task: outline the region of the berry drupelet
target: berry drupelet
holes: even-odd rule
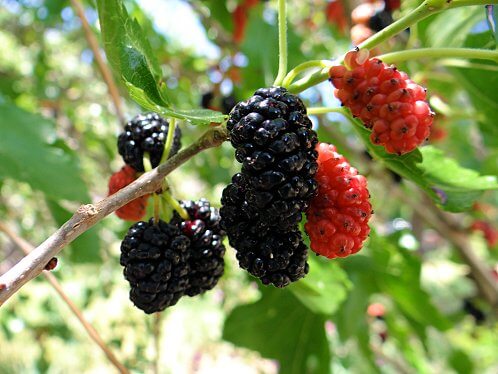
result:
[[[131,166],[136,170],[140,172],[144,172],[143,158],[145,154],[149,155],[151,164],[153,168],[157,167],[161,160],[168,131],[169,123],[156,113],[146,113],[137,115],[125,125],[124,132],[119,135],[118,140],[118,150],[125,163]],[[181,131],[179,127],[175,127],[174,138],[170,153],[170,157],[177,153],[181,146]]]

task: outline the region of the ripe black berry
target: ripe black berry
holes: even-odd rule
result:
[[[180,228],[183,234],[189,238],[191,242],[189,253],[190,256],[189,261],[190,270],[189,275],[189,286],[185,293],[190,296],[195,296],[211,289],[215,287],[224,272],[224,262],[223,257],[225,252],[225,248],[222,242],[225,233],[220,227],[220,216],[216,208],[211,207],[209,201],[205,199],[201,199],[198,201],[181,201],[180,203],[187,212],[191,219],[187,221],[183,220],[176,212],[171,222]]]
[[[170,306],[175,305],[188,288],[189,284],[188,276],[190,271],[188,262],[190,243],[189,237],[181,234],[180,229],[174,225],[168,224],[161,220],[155,225],[152,219],[148,222],[141,221],[131,226],[121,245],[121,255],[120,262],[124,269],[124,275],[131,285],[130,298],[136,307],[148,314],[161,311]]]
[[[234,96],[232,95],[227,96],[223,97],[221,101],[222,111],[223,114],[229,114],[233,108],[237,103],[237,102]]]
[[[377,12],[369,19],[368,26],[373,30],[377,32],[380,31],[388,26],[393,23],[393,19],[390,11],[386,10],[382,10]]]
[[[302,240],[298,226],[303,212],[308,208],[310,200],[316,193],[317,184],[314,178],[317,168],[317,154],[314,148],[317,142],[316,133],[311,129],[312,125],[306,114],[306,108],[298,97],[279,87],[258,89],[251,98],[236,105],[230,114],[227,127],[230,132],[230,140],[236,151],[236,159],[242,163],[242,170],[232,178],[232,183],[225,188],[222,199],[222,226],[227,232],[230,243],[236,250],[240,266],[262,280],[264,284],[272,284],[278,287],[283,287],[305,275],[309,269],[306,263],[307,249]]]
[[[143,158],[146,153],[149,155],[152,167],[157,167],[161,160],[168,131],[169,123],[156,113],[146,113],[137,115],[125,125],[124,132],[119,135],[118,140],[118,150],[125,163],[131,166],[136,170],[142,172],[144,171]],[[181,146],[181,131],[178,126],[175,129],[173,144],[170,153],[170,157],[178,152]]]
[[[202,93],[201,101],[201,105],[203,108],[210,109],[212,105],[212,102],[214,98],[214,93],[211,91],[210,91],[203,94]]]

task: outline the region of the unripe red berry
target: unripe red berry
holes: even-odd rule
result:
[[[361,248],[370,231],[368,224],[372,212],[366,178],[358,173],[343,156],[336,152],[336,148],[332,145],[321,143],[317,147],[318,155],[318,170],[316,176],[318,184],[318,194],[311,202],[310,206],[306,213],[307,221],[305,229],[310,238],[310,246],[313,251],[328,258],[343,257],[358,252]]]
[[[138,221],[144,217],[146,212],[147,202],[149,195],[145,195],[138,198],[121,207],[115,211],[116,215],[123,220]],[[108,188],[109,188],[108,195],[109,196],[130,184],[137,178],[136,176],[137,172],[130,165],[126,165],[117,172],[112,175],[109,181]]]
[[[366,58],[366,51],[350,51],[345,57],[344,62],[345,66],[333,66],[329,72],[330,79],[335,88],[335,96],[341,100],[342,104],[349,108],[354,116],[360,118],[366,127],[372,130],[370,138],[374,144],[383,145],[388,153],[394,153],[400,155],[410,152],[428,138],[433,120],[434,114],[426,101],[426,90],[414,82],[410,80],[407,74],[398,70],[394,65],[388,66],[378,59],[374,58],[370,59]]]

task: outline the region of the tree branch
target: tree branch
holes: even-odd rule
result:
[[[81,205],[72,217],[60,228],[7,272],[0,277],[0,306],[24,285],[42,272],[46,264],[66,246],[106,216],[131,201],[141,196],[152,193],[161,188],[162,181],[167,175],[198,153],[206,149],[219,146],[227,139],[227,131],[225,127],[218,126],[210,129],[195,142],[155,169],[144,174],[134,182],[110,196],[94,204]]]
[[[122,364],[118,360],[113,353],[105,343],[98,333],[88,321],[84,317],[82,313],[78,308],[66,294],[55,276],[49,272],[45,271],[44,270],[43,275],[62,299],[67,305],[75,316],[79,321],[92,340],[98,345],[109,360],[116,368],[121,373],[129,373],[128,369]],[[0,231],[4,232],[16,246],[20,248],[25,254],[29,254],[34,248],[30,243],[17,235],[14,231],[0,221]]]
[[[99,70],[107,86],[112,101],[115,108],[116,114],[121,122],[124,123],[125,119],[122,110],[121,100],[119,92],[111,71],[102,57],[97,40],[92,31],[84,12],[84,8],[79,0],[71,0],[72,5],[81,21],[85,36],[86,39],[92,51]]]

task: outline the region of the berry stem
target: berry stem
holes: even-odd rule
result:
[[[149,155],[146,151],[146,153],[144,153],[143,162],[144,167],[144,171],[147,172],[151,171],[153,169],[151,164]]]
[[[170,206],[185,220],[190,220],[190,217],[186,210],[181,206],[177,200],[173,198],[171,194],[167,191],[163,191],[162,195],[165,200],[168,204]]]
[[[358,46],[361,49],[371,49],[415,24],[431,15],[438,13],[444,10],[456,8],[464,6],[493,4],[497,4],[498,0],[454,0],[449,2],[446,0],[426,0],[420,5],[408,14],[399,19],[384,29],[370,37]],[[310,87],[311,87],[328,79],[328,69],[325,68],[308,75],[288,86],[288,90],[292,93],[296,94],[301,92]],[[338,64],[343,61],[344,55],[334,62]]]
[[[317,115],[331,113],[339,113],[345,115],[347,110],[345,107],[312,107],[307,109],[308,116],[309,115]]]
[[[288,73],[285,77],[282,82],[282,86],[286,88],[290,85],[297,75],[309,69],[316,68],[330,68],[333,64],[332,60],[311,60],[303,63],[297,66]]]
[[[498,63],[498,51],[494,50],[490,50],[467,48],[423,48],[419,49],[415,49],[399,51],[385,54],[376,57],[386,63],[398,62],[422,58],[454,58],[475,59],[490,60]]]
[[[282,84],[287,72],[287,58],[288,54],[287,47],[287,28],[286,5],[286,0],[278,0],[278,23],[279,45],[279,62],[278,73],[273,86],[278,86]]]
[[[161,208],[160,199],[158,195],[159,194],[154,193],[153,196],[153,216],[154,222],[156,225],[159,221],[161,213]]]
[[[167,136],[162,157],[161,158],[161,162],[159,163],[164,163],[169,157],[169,156],[172,146],[174,138],[174,135],[176,127],[176,120],[175,118],[171,118],[169,123]]]

